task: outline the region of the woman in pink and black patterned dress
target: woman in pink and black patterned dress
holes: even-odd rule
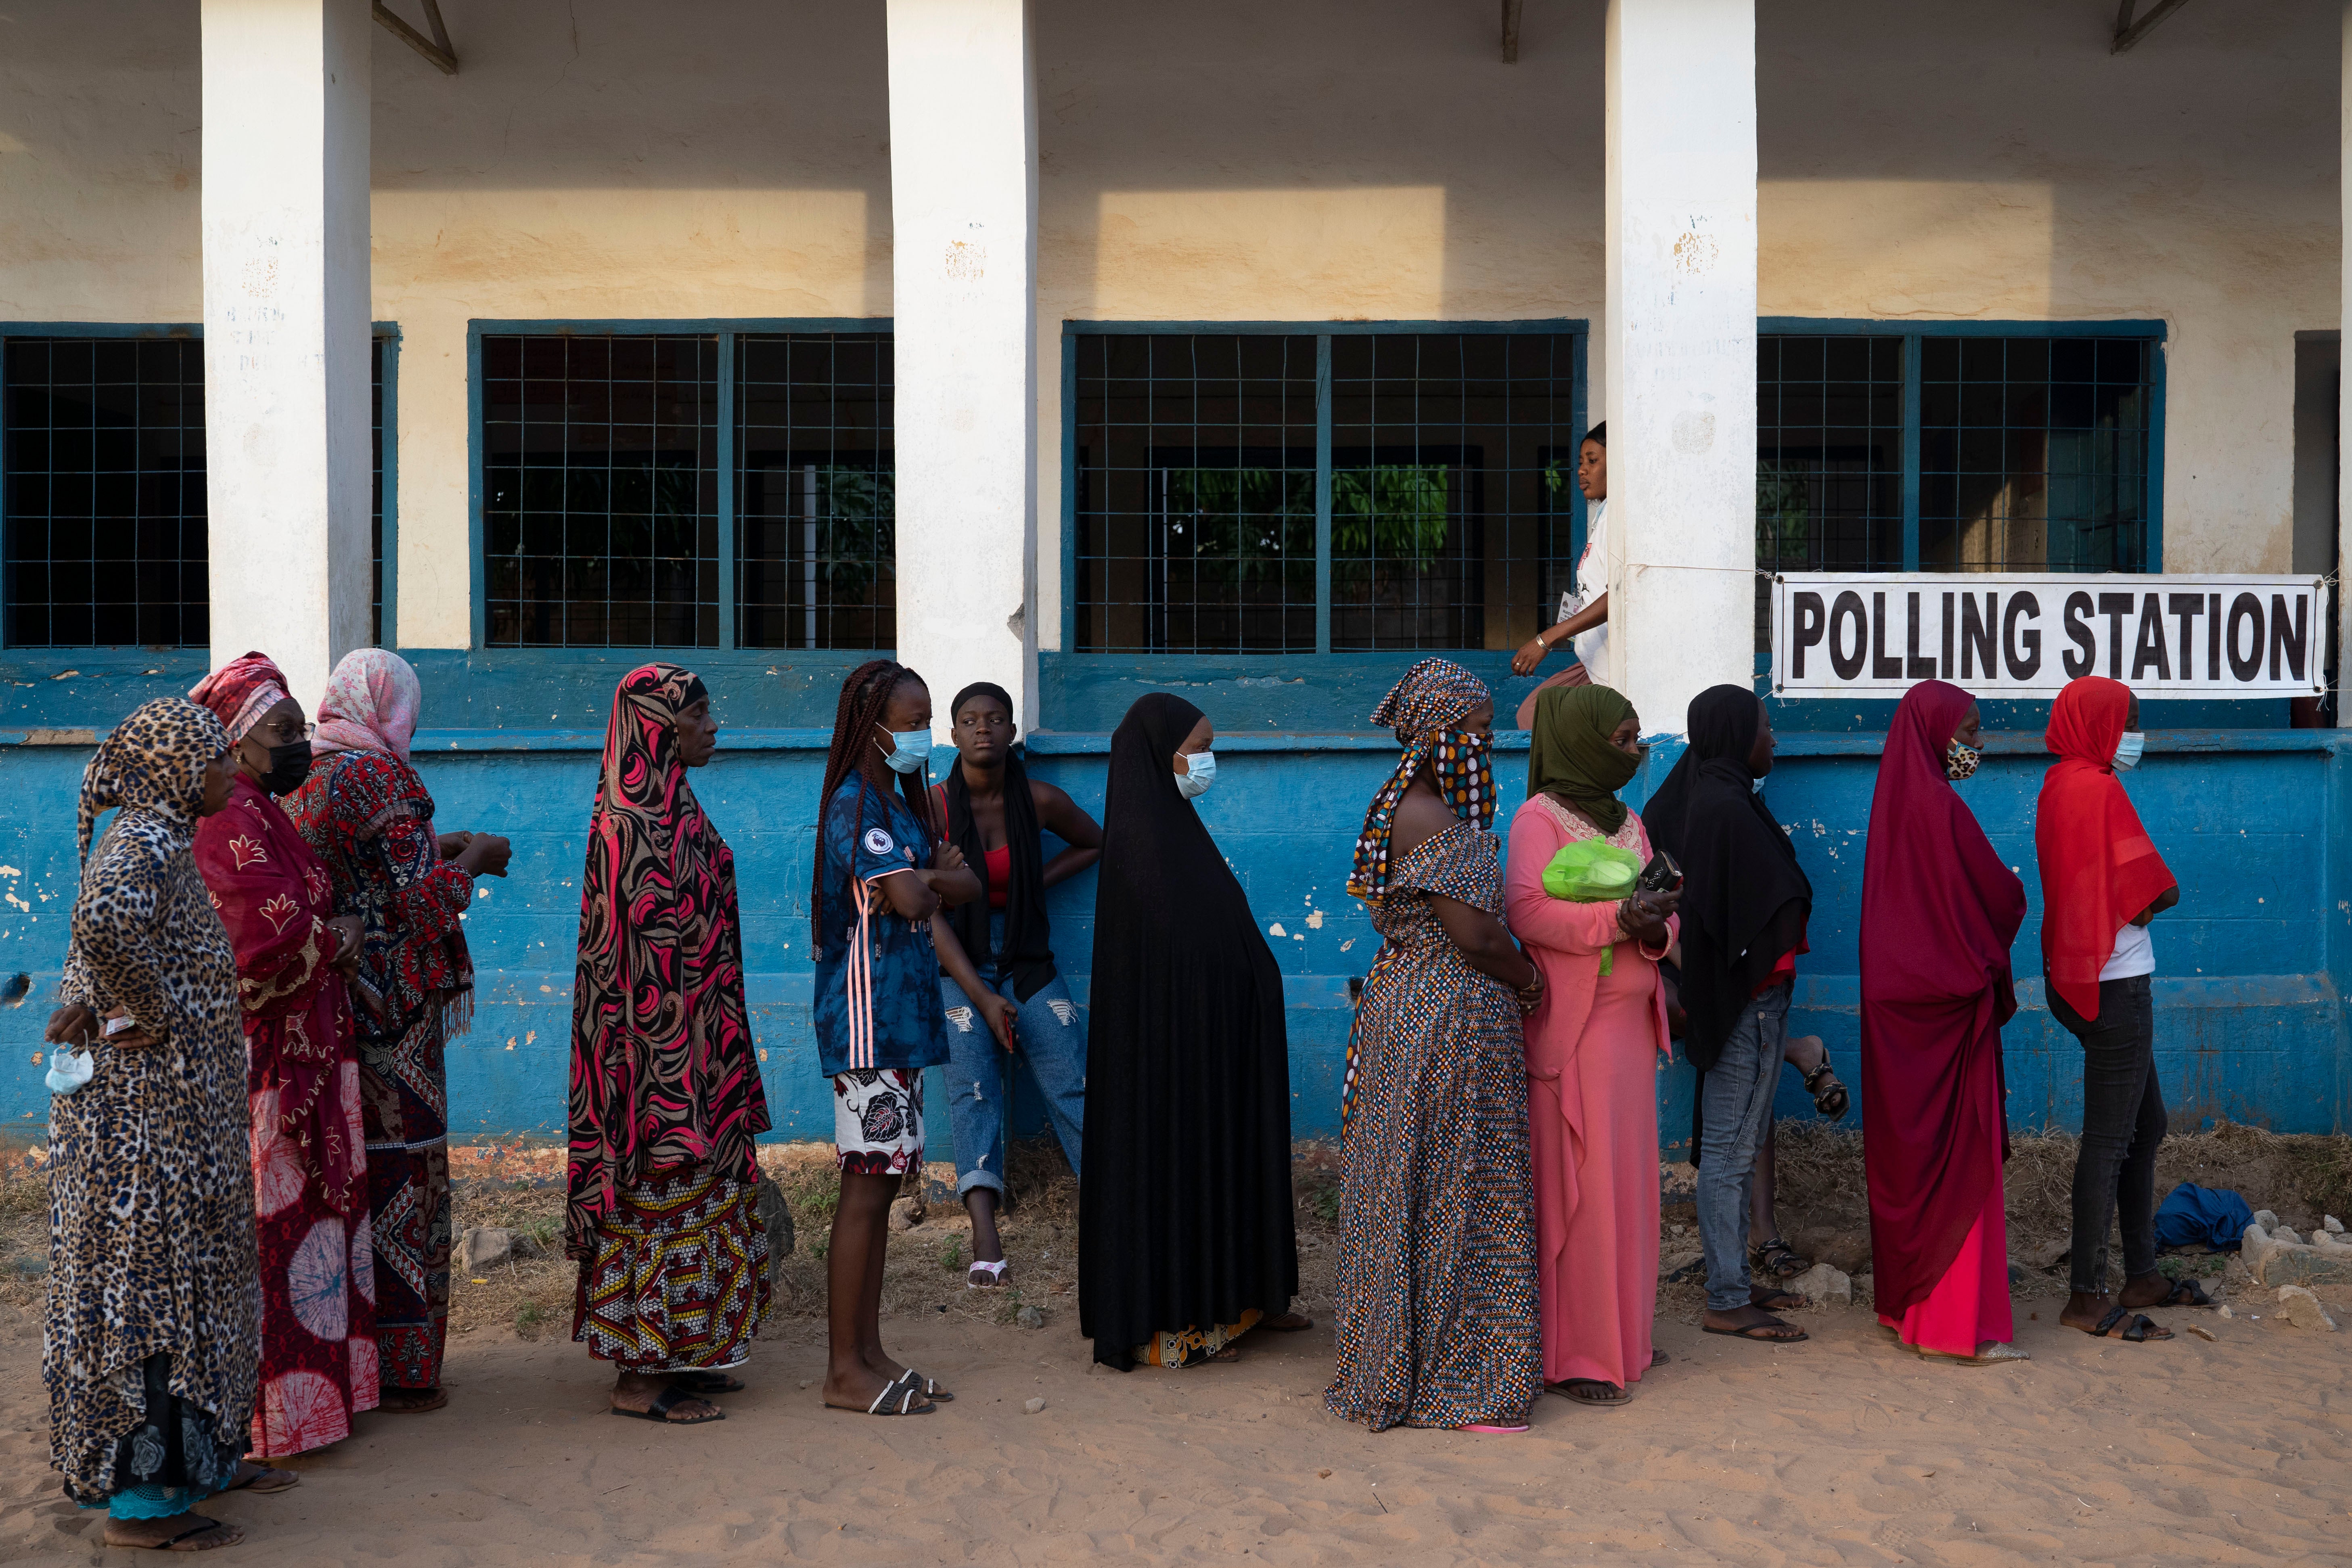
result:
[[[289,817],[331,872],[337,913],[359,915],[363,924],[361,955],[352,976],[373,1241],[382,1410],[418,1413],[446,1405],[440,1381],[449,1294],[450,1226],[444,1052],[447,1037],[470,1025],[472,969],[460,922],[479,875],[505,875],[509,845],[496,834],[436,834],[432,798],[408,759],[422,697],[416,674],[396,653],[368,647],[345,656],[330,677],[312,747],[325,757],[287,803]]]
[[[189,694],[223,721],[236,770],[226,808],[198,822],[193,855],[236,952],[238,989],[247,1049],[261,1294],[260,1382],[251,1436],[255,1455],[287,1457],[324,1447],[350,1436],[352,1416],[378,1406],[379,1388],[366,1162],[352,1012],[344,977],[357,963],[362,930],[359,917],[335,915],[330,874],[273,797],[299,787],[310,765],[304,715],[272,660],[251,652],[208,677]],[[274,1475],[254,1482],[256,1489],[274,1489]]]
[[[618,1369],[610,1407],[618,1414],[683,1426],[723,1418],[708,1395],[744,1387],[728,1370],[743,1364],[769,1300],[768,1247],[756,1213],[755,1136],[771,1126],[746,1009],[733,855],[690,788],[686,771],[710,762],[719,731],[704,681],[680,667],[655,662],[625,676],[615,693],[588,836],[574,994],[566,1250],[579,1264],[573,1338]]]

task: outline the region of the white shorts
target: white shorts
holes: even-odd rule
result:
[[[917,1069],[852,1069],[834,1077],[836,1167],[845,1173],[880,1174],[902,1173],[923,1163],[922,1074]]]

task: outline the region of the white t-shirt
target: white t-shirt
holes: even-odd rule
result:
[[[2154,968],[2153,946],[2149,928],[2126,921],[2118,931],[2114,951],[2099,975],[2100,982],[2151,974]]]
[[[1587,519],[1587,544],[1577,569],[1575,592],[1562,594],[1557,620],[1563,620],[1606,592],[1608,584],[1607,500],[1605,497],[1591,507]],[[1608,631],[1607,622],[1580,633],[1572,639],[1579,660],[1588,667],[1596,681],[1607,679],[1605,666]]]

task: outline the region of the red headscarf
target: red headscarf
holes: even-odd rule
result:
[[[2053,703],[2044,743],[2060,760],[2048,770],[2037,807],[2036,843],[2044,898],[2042,942],[2048,984],[2084,1019],[2096,1019],[2099,1010],[2099,973],[2112,956],[2120,927],[2176,884],[2113,771],[2112,761],[2126,725],[2132,693],[2126,685],[2106,678],[2086,677],[2070,681]]]
[[[1975,700],[1961,689],[1931,679],[1907,691],[1890,726],[1877,777],[1867,836],[1860,931],[1864,1146],[1878,1311],[1896,1319],[1933,1289],[1978,1220],[2007,1147],[1999,1028],[2015,1011],[2010,950],[2027,910],[2024,890],[1945,775],[1944,760],[1953,731]]]
[[[209,709],[222,721],[232,745],[237,744],[263,716],[289,695],[285,677],[270,658],[257,651],[251,651],[207,676],[187,693],[190,700]]]

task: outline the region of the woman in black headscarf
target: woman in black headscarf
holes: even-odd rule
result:
[[[1281,974],[1237,881],[1191,803],[1214,778],[1213,727],[1195,707],[1169,694],[1140,698],[1113,734],[1096,912],[1080,1215],[1080,1331],[1095,1341],[1096,1360],[1124,1371],[1139,1361],[1170,1367],[1232,1355],[1231,1342],[1251,1327],[1307,1328],[1287,1307],[1298,1283],[1291,1190],[1288,1063]]]
[[[1704,1153],[1698,1194],[1701,1239],[1706,1253],[1709,1300],[1706,1328],[1762,1340],[1798,1336],[1769,1311],[1801,1306],[1803,1299],[1750,1279],[1747,1243],[1755,1198],[1769,1241],[1759,1248],[1764,1265],[1795,1256],[1775,1234],[1770,1217],[1770,1106],[1783,1058],[1814,1064],[1807,1081],[1827,1097],[1830,1078],[1825,1049],[1817,1037],[1788,1037],[1785,1026],[1796,956],[1804,952],[1812,892],[1791,843],[1762,799],[1759,783],[1771,770],[1775,741],[1760,699],[1747,687],[1724,684],[1699,693],[1687,710],[1688,746],[1647,809],[1654,844],[1679,860],[1685,872],[1678,983],[1686,1051],[1699,1073],[1692,1146],[1695,1163]]]

